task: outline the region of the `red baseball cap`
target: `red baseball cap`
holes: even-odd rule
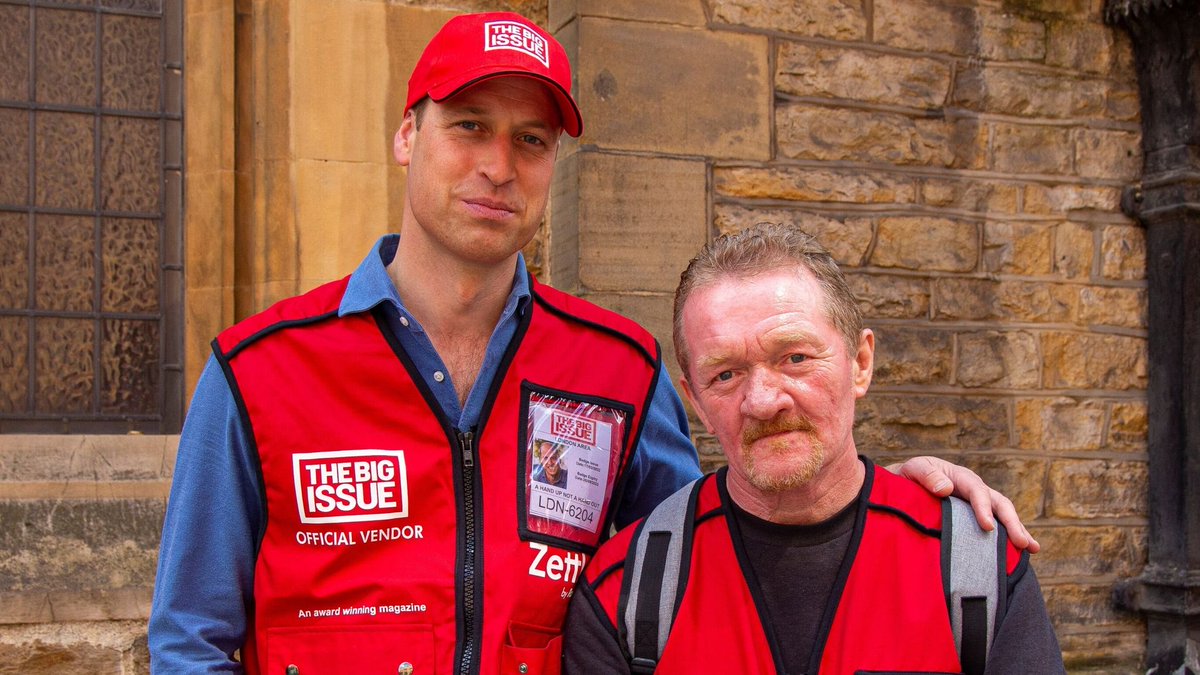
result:
[[[582,118],[577,105],[570,93],[571,85],[570,64],[563,46],[541,28],[518,14],[505,12],[459,15],[447,22],[426,46],[409,80],[405,112],[427,95],[436,102],[444,101],[470,86],[493,77],[515,75],[537,78],[547,83],[560,111],[564,131],[575,138],[582,132]]]

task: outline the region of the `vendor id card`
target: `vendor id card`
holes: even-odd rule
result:
[[[619,465],[627,413],[617,408],[531,391],[528,406],[526,444],[526,484],[527,526],[532,533],[547,535],[588,545],[594,545],[604,521]]]

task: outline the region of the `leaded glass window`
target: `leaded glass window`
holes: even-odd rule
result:
[[[182,413],[181,351],[182,229],[182,0],[0,0],[0,432],[122,433],[132,431],[166,433],[178,431]]]

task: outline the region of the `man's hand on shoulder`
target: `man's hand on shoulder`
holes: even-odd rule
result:
[[[989,486],[972,470],[935,457],[920,456],[909,459],[902,464],[895,464],[885,467],[891,472],[914,481],[935,495],[943,496],[952,495],[970,502],[980,525],[984,530],[990,531],[995,527],[993,515],[1003,523],[1014,546],[1020,549],[1027,549],[1031,554],[1040,551],[1040,545],[1031,535],[1022,523],[1011,500]]]

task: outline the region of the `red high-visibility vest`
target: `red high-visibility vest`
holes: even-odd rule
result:
[[[817,639],[820,675],[836,675],[860,673],[961,673],[942,577],[942,501],[908,480],[875,469],[868,461],[855,527],[843,567],[829,601],[836,607]],[[711,475],[697,488],[690,545],[684,542],[684,567],[665,584],[687,580],[655,672],[664,675],[704,672],[719,669],[750,673],[775,673],[780,668],[769,635],[785,641],[787,625],[766,630],[739,558],[729,524],[728,495]],[[639,528],[629,526],[601,548],[588,568],[588,581],[623,642],[633,627],[622,614],[625,599],[638,591],[630,586],[630,549]],[[1020,556],[1010,543],[1004,543],[1007,571],[1012,572]],[[593,575],[609,572],[597,586]],[[648,627],[655,633],[658,622]]]
[[[378,312],[336,316],[348,280],[343,279],[282,303],[223,332],[213,344],[258,452],[267,516],[255,569],[253,617],[242,658],[249,673],[351,673],[424,674],[516,672],[521,663],[528,673],[557,672],[561,626],[568,600],[585,562],[607,531],[658,375],[660,354],[654,338],[630,320],[532,282],[532,300],[501,366],[474,435],[460,435],[448,421]],[[572,478],[584,490],[591,475],[594,503],[576,499],[569,521],[546,506],[547,517],[530,515],[539,493],[529,488],[531,437],[551,432],[560,440],[579,443],[578,456],[597,465]]]

